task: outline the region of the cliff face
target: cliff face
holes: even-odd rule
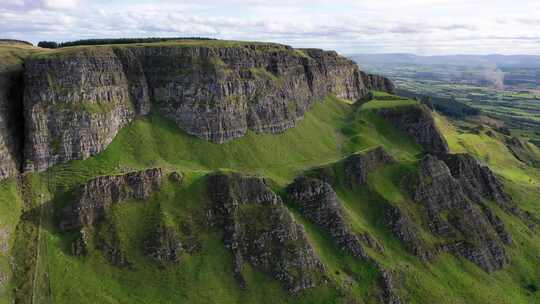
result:
[[[104,176],[96,178],[83,185],[76,190],[74,203],[62,210],[60,226],[62,230],[69,231],[76,230],[88,226],[96,225],[103,220],[108,210],[115,204],[131,199],[140,200],[144,200],[148,198],[152,192],[158,190],[162,184],[163,173],[161,169],[149,169],[144,171],[134,172],[123,175],[113,176]]]
[[[429,109],[422,105],[414,106],[388,108],[384,108],[377,110],[378,114],[390,123],[396,128],[410,135],[426,152],[433,153],[446,153],[449,151],[447,142],[446,141],[437,127]]]
[[[19,172],[22,159],[22,144],[23,137],[22,112],[22,69],[13,69],[0,63],[0,180],[15,175]]]
[[[460,174],[451,171],[445,163],[432,155],[427,155],[422,160],[420,166],[420,173],[414,187],[413,193],[413,199],[418,202],[424,207],[429,223],[429,229],[434,233],[448,240],[440,249],[464,257],[489,272],[502,268],[509,261],[503,244],[509,244],[511,239],[500,219],[494,215],[487,205],[483,204],[482,199],[478,197],[469,197],[460,180]],[[469,168],[460,173],[468,172],[467,175],[473,171]]]
[[[289,200],[299,207],[300,211],[306,218],[320,226],[327,231],[336,241],[340,248],[359,258],[367,258],[367,255],[359,237],[355,235],[347,223],[344,212],[336,194],[330,185],[317,179],[300,177],[295,180],[287,189]]]
[[[245,262],[262,271],[267,273],[284,284],[290,293],[295,294],[305,289],[322,285],[321,275],[324,271],[324,267],[311,246],[303,227],[297,223],[280,198],[268,187],[262,178],[236,175],[216,175],[209,178],[208,185],[208,192],[213,203],[218,224],[224,229],[224,241],[226,246],[232,250],[235,275],[241,287],[247,287],[242,273]]]
[[[200,138],[219,143],[243,136],[249,129],[256,132],[277,133],[292,127],[316,101],[328,94],[334,94],[342,98],[357,100],[365,96],[369,89],[390,91],[394,88],[388,79],[363,73],[352,61],[335,53],[314,49],[296,50],[287,46],[272,44],[239,44],[232,46],[215,46],[155,45],[145,46],[81,48],[34,58],[27,62],[25,76],[25,95],[26,140],[25,145],[26,170],[43,170],[55,164],[73,159],[84,159],[101,151],[109,144],[120,129],[135,117],[148,114],[152,102],[155,110],[171,120],[188,133]]]
[[[110,143],[121,128],[138,114],[147,114],[150,106],[148,96],[132,88],[133,77],[112,50],[100,50],[97,54],[89,50],[84,50],[76,55],[59,58],[36,59],[27,61],[24,80],[26,84],[24,96],[25,132],[25,170],[43,170],[55,164],[73,159],[84,159],[101,151]]]

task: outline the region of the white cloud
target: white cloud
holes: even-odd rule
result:
[[[540,3],[534,0],[523,0],[517,5],[500,0],[480,0],[476,1],[454,0],[403,0],[399,1],[351,0],[274,0],[270,6],[268,0],[200,0],[195,2],[164,0],[159,1],[141,0],[116,2],[119,0],[12,0],[9,5],[0,4],[0,32],[12,38],[28,39],[35,42],[41,40],[66,40],[100,37],[181,36],[209,36],[228,39],[266,40],[291,44],[295,46],[332,48],[344,52],[414,52],[427,54],[438,53],[531,53],[540,54],[540,49],[536,35],[540,29],[539,19],[529,13],[540,9]]]

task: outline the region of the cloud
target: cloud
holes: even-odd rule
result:
[[[424,54],[447,52],[458,53],[497,52],[509,49],[507,41],[512,41],[512,51],[540,53],[539,49],[532,44],[538,41],[531,34],[531,28],[536,28],[540,21],[529,17],[532,8],[540,8],[537,2],[530,1],[530,5],[515,6],[501,0],[481,0],[472,2],[463,0],[416,0],[386,1],[328,0],[274,0],[270,6],[267,0],[200,0],[196,2],[165,0],[156,1],[144,0],[121,1],[115,0],[10,0],[10,4],[0,4],[0,32],[7,37],[25,39],[35,42],[42,40],[53,40],[60,41],[84,38],[107,37],[180,36],[206,36],[227,39],[263,40],[285,43],[300,47],[319,47],[336,49],[342,52],[415,52]]]

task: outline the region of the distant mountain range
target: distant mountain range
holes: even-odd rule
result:
[[[420,56],[412,54],[400,53],[394,53],[392,54],[350,54],[347,56],[360,63],[381,64],[397,64],[401,63],[427,65],[439,65],[443,64],[456,65],[478,65],[482,66],[489,65],[495,65],[499,67],[511,67],[536,68],[540,67],[540,56],[532,55],[500,55],[496,54],[492,55],[451,55],[429,56]]]

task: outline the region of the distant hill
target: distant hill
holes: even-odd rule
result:
[[[400,53],[395,53],[391,54],[350,54],[347,56],[360,63],[379,64],[397,64],[402,63],[428,65],[462,65],[466,66],[475,65],[481,66],[490,65],[495,65],[499,67],[523,67],[527,68],[534,67],[540,67],[540,56],[532,55],[451,55],[429,56],[420,56],[412,54]]]

